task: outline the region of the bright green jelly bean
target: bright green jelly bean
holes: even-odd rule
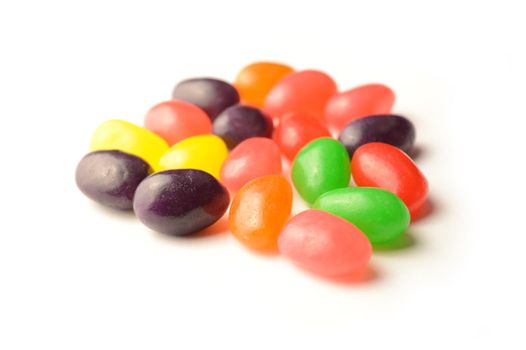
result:
[[[296,189],[303,199],[309,203],[312,203],[322,194],[332,190],[348,186],[350,178],[349,156],[346,150],[342,144],[335,140],[330,138],[319,138],[309,143],[301,149],[294,160],[292,168],[292,180]]]
[[[373,244],[387,242],[403,234],[410,222],[410,217],[408,209],[401,199],[391,192],[379,188],[363,187],[349,187],[330,191],[320,196],[313,205],[314,208],[326,211],[343,218],[357,226],[369,239]]]

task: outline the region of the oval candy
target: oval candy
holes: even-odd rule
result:
[[[154,133],[144,128],[123,120],[114,119],[104,122],[97,127],[92,136],[90,148],[91,151],[100,150],[119,150],[139,157],[146,161],[155,170],[159,170],[159,158],[165,153],[168,148],[166,141]]]
[[[220,137],[213,135],[201,135],[188,138],[179,142],[174,145],[164,153],[159,162],[160,169],[164,170],[171,169],[181,169],[185,168],[202,170],[211,174],[215,177],[219,178],[221,167],[228,154],[228,150],[224,142]]]
[[[380,142],[392,145],[407,153],[412,148],[415,138],[415,129],[412,123],[407,119],[401,116],[395,115],[374,115],[355,120],[348,124],[341,132],[339,136],[339,141],[345,146],[351,158],[359,146],[373,142]]]
[[[273,136],[273,138],[279,146],[282,152],[289,160],[293,160],[296,155],[306,144],[315,139],[322,137],[331,137],[330,133],[326,126],[318,119],[306,114],[298,113],[290,113],[283,117],[283,118],[275,130]]]
[[[318,138],[305,146],[297,155],[293,162],[291,175],[294,186],[303,199],[309,203],[312,203],[322,194],[332,190],[348,186],[350,178],[350,169],[348,153],[341,143],[331,138]]]
[[[233,84],[240,94],[241,102],[258,107],[262,107],[265,99],[272,87],[284,77],[293,72],[292,68],[286,65],[272,62],[255,62],[244,67],[238,74]]]
[[[380,84],[367,84],[335,95],[331,97],[326,106],[325,113],[325,119],[330,125],[340,130],[353,120],[371,115],[390,113],[395,100],[394,92],[387,86]]]
[[[230,150],[246,139],[253,137],[271,137],[273,128],[272,120],[269,118],[258,109],[253,107],[242,105],[237,105],[228,108],[219,115],[213,122],[213,133],[223,139]]]
[[[229,203],[229,195],[227,190],[211,175],[203,171],[191,169],[161,171],[149,176],[138,186],[133,202],[134,212],[143,224],[155,231],[171,235],[180,236],[190,235],[198,232],[206,227],[211,225],[221,218],[227,210]]]
[[[288,181],[282,175],[270,175],[257,178],[248,183],[239,190],[234,198],[230,209],[229,218],[229,226],[232,233],[241,243],[253,249],[260,250],[275,250],[277,247],[277,240],[280,232],[283,226],[289,217],[292,207],[292,190]]]
[[[172,100],[160,103],[151,108],[148,112],[145,118],[144,124],[147,129],[162,137],[170,146],[182,140],[192,136],[211,133],[212,129],[212,124],[206,113],[198,107],[185,101]]]
[[[368,239],[356,226],[337,216],[318,210],[311,209],[303,212],[291,218],[281,231],[278,242],[279,252],[303,268],[325,276],[343,276],[351,273],[366,266],[372,255],[372,248]]]
[[[195,105],[204,110],[212,121],[225,109],[239,102],[239,95],[237,91],[233,86],[226,82],[218,79],[208,78],[195,78],[185,80],[176,85],[172,93],[172,98],[176,100],[180,100],[188,102]]]
[[[325,211],[331,213],[349,221],[361,230],[369,239],[374,244],[388,242],[403,234],[409,225],[410,219],[409,211],[401,199],[391,192],[380,188],[364,187],[350,187],[334,190],[326,193],[320,196],[313,205],[313,208]]]
[[[255,137],[243,141],[232,150],[223,164],[221,171],[221,180],[226,187],[232,192],[236,192],[244,185],[250,181],[258,177],[268,175],[280,175],[282,170],[281,161],[281,154],[279,149],[275,142],[267,138]]]
[[[115,150],[105,150],[92,152],[83,157],[76,169],[76,183],[79,189],[88,197],[98,203],[108,207],[125,210],[133,208],[133,199],[135,191],[141,181],[145,178],[153,171],[149,165],[141,158],[130,154]]]
[[[314,70],[305,70],[292,73],[286,76],[277,83],[269,92],[265,100],[264,107],[264,111],[274,118],[280,119],[288,113],[295,112],[309,114],[320,120],[324,119],[324,110],[328,99],[337,92],[337,88],[336,84],[332,78],[323,72]]]
[[[379,187],[390,191],[397,195],[407,206],[412,217],[422,208],[426,201],[428,192],[428,183],[425,177],[414,162],[403,152],[399,149],[393,146],[383,143],[369,143],[360,147],[355,153],[352,159],[351,166],[354,181],[358,186]]]

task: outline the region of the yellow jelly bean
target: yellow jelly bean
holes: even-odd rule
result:
[[[162,170],[171,169],[179,169],[188,168],[201,170],[207,172],[217,178],[219,177],[221,167],[228,154],[227,146],[221,138],[215,135],[200,135],[187,138],[173,145],[160,159],[160,167]]]
[[[135,155],[145,160],[155,171],[159,170],[159,160],[168,148],[168,144],[161,137],[146,129],[126,121],[114,119],[115,120],[109,120],[101,124],[95,131],[92,137],[90,149],[93,151],[98,150],[118,150]]]

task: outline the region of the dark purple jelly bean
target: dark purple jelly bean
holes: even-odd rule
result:
[[[212,121],[222,112],[227,108],[238,103],[240,98],[236,89],[228,83],[221,80],[209,78],[195,78],[182,81],[174,88],[172,95],[173,99],[185,101],[193,104],[204,110]]]
[[[146,226],[155,231],[176,236],[186,236],[197,232],[219,220],[224,214],[228,207],[230,199],[228,192],[219,181],[209,174],[200,170],[190,169],[178,169],[158,172],[145,179],[138,187],[135,195],[133,207],[136,215]]]
[[[79,163],[76,170],[76,182],[79,189],[89,198],[105,206],[123,210],[132,208],[134,195],[138,186],[152,171],[150,165],[142,159],[136,156],[123,152],[115,150],[105,150],[92,152],[83,157]]]
[[[406,153],[412,148],[415,138],[415,130],[413,124],[407,119],[401,116],[395,115],[374,115],[355,120],[348,124],[340,133],[339,140],[345,147],[351,158],[357,148],[365,144],[373,142],[380,142],[389,144],[399,148]]]
[[[228,108],[215,119],[213,123],[213,133],[222,138],[230,149],[234,148],[238,144],[244,140],[253,137],[271,137],[273,128],[272,121],[258,109],[253,107],[241,105],[237,105]]]

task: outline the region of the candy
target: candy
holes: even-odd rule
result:
[[[338,216],[352,223],[366,235],[373,244],[387,242],[399,236],[405,231],[409,224],[410,220],[409,211],[403,202],[393,193],[383,189],[368,187],[350,187],[339,189],[325,193],[318,198],[312,208],[323,210]]]
[[[152,172],[151,166],[142,159],[130,154],[115,150],[108,150],[106,151],[97,151],[87,154],[79,163],[76,169],[76,183],[79,189],[89,198],[105,206],[118,209],[131,209],[133,205],[133,199],[135,191],[140,182]]]
[[[237,105],[228,108],[219,115],[213,122],[213,133],[221,137],[225,142],[229,149],[233,148],[242,141],[252,137],[271,137],[273,128],[272,121],[258,109],[253,107],[241,105]]]
[[[269,62],[256,62],[245,67],[240,71],[235,80],[234,85],[238,91],[242,102],[251,105],[258,107],[262,107],[264,103],[265,98],[274,85],[287,75],[293,72],[292,68],[286,65]]]
[[[301,267],[319,274],[329,276],[340,276],[347,275],[356,270],[365,267],[370,259],[372,252],[371,244],[365,235],[354,225],[334,215],[318,210],[307,210],[293,217],[281,231],[278,242],[280,252]]]
[[[91,141],[90,150],[118,150],[135,155],[145,160],[155,170],[159,170],[159,159],[168,148],[167,143],[162,138],[148,130],[123,120],[108,120],[98,126],[93,135]]]
[[[409,210],[412,217],[420,210],[425,203],[428,191],[428,184],[426,179],[416,165],[406,154],[396,147],[382,143],[370,143],[360,147],[355,153],[352,159],[351,165],[354,181],[359,186],[379,187],[390,191],[396,194],[405,203]]]
[[[327,103],[325,111],[325,118],[329,124],[339,129],[343,128],[350,122],[356,119],[371,115],[390,113],[395,100],[394,92],[387,86],[380,84],[368,84],[334,95]]]
[[[268,94],[265,100],[264,107],[264,111],[274,118],[282,118],[286,113],[295,112],[309,114],[321,120],[324,118],[324,109],[329,98],[337,92],[337,88],[336,84],[331,77],[322,72],[313,70],[307,70],[292,73],[286,76],[275,85]]]
[[[211,122],[206,113],[201,109],[194,105],[183,101],[173,100],[160,103],[149,110],[145,118],[144,124],[146,128],[162,137],[170,146],[186,138],[202,134],[209,134],[212,130]]]
[[[412,148],[415,137],[415,130],[413,124],[407,119],[401,116],[393,115],[376,115],[362,118],[353,121],[344,128],[340,134],[339,141],[345,146],[351,158],[359,146],[372,142],[381,142],[390,144],[401,149],[406,153]]]
[[[207,78],[195,78],[182,81],[174,88],[172,95],[173,99],[185,101],[193,104],[204,110],[212,121],[225,109],[239,102],[239,95],[235,88],[226,82],[217,79]]]
[[[300,113],[291,113],[284,116],[275,130],[273,136],[274,139],[279,146],[282,152],[289,160],[293,160],[296,155],[304,145],[317,138],[331,136],[325,125],[317,119],[309,115]]]
[[[223,163],[228,155],[228,151],[226,146],[222,139],[214,135],[201,135],[191,137],[177,143],[164,153],[159,162],[161,170],[172,169],[180,169],[184,168],[197,169],[207,172],[217,178],[219,178],[220,170]]]
[[[256,137],[245,140],[232,150],[223,164],[221,171],[221,180],[226,187],[232,192],[236,192],[244,185],[255,178],[266,175],[281,174],[281,156],[279,148],[272,139]]]
[[[232,233],[240,242],[253,249],[260,250],[275,250],[277,247],[277,241],[279,233],[289,216],[292,208],[292,190],[290,185],[284,177],[279,175],[270,175],[257,178],[248,183],[240,189],[235,196],[230,209],[229,218],[229,226]]]
[[[303,199],[309,203],[313,203],[319,196],[326,192],[336,189],[349,186],[350,174],[349,157],[347,152],[341,143],[331,138],[319,138],[307,144],[297,155],[293,162],[292,169],[292,180],[296,189]]]
[[[151,229],[162,233],[179,236],[186,236],[197,232],[219,220],[227,210],[229,203],[229,193],[214,177],[203,171],[191,169],[181,169],[179,170],[169,170],[156,173],[146,178],[138,187],[133,202],[133,206],[135,213],[142,223]]]

